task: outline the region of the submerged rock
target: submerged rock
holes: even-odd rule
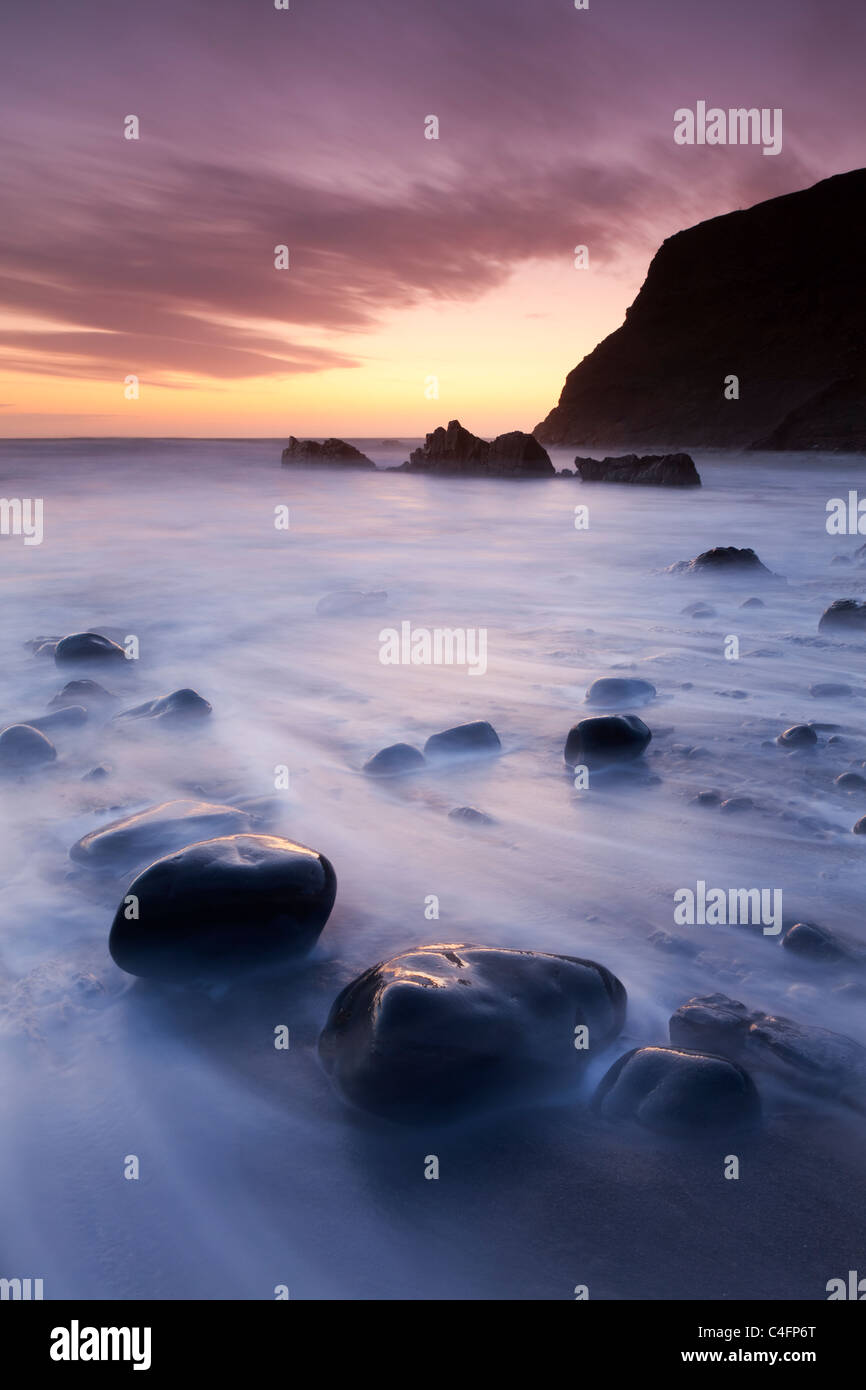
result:
[[[751,1077],[740,1065],[723,1057],[682,1048],[649,1046],[634,1049],[618,1060],[601,1081],[594,1102],[596,1108],[606,1119],[634,1121],[654,1131],[681,1137],[699,1137],[755,1127],[760,1122],[761,1109],[759,1096]]]
[[[313,440],[300,440],[290,435],[288,446],[282,451],[281,460],[283,466],[357,467],[367,469],[375,469],[375,463],[355,447],[339,439],[330,438],[320,442]]]
[[[104,707],[116,702],[118,697],[104,688],[100,683],[90,679],[71,680],[49,701],[49,708],[56,707],[80,706],[88,710]]]
[[[815,683],[809,687],[809,693],[814,698],[824,698],[845,697],[853,694],[852,687],[844,683],[836,682]]]
[[[320,616],[377,615],[387,610],[388,596],[387,591],[372,591],[368,592],[352,591],[335,591],[324,596],[317,602],[315,612]]]
[[[781,746],[792,748],[799,748],[816,745],[818,740],[816,730],[810,724],[799,724],[790,727],[781,733],[777,738],[776,742]]]
[[[315,943],[330,914],[336,894],[336,877],[330,862],[320,853],[277,836],[241,834],[194,843],[153,863],[133,880],[115,914],[108,945],[115,964],[130,974],[155,979],[183,979],[282,961],[306,955]],[[138,920],[127,918],[130,897],[137,902]]]
[[[399,743],[382,749],[364,764],[363,770],[367,775],[381,777],[396,776],[419,768],[425,765],[425,759],[419,750],[405,743]]]
[[[690,616],[694,618],[705,619],[716,618],[717,612],[712,606],[702,602],[694,602],[684,607],[681,611],[682,615]]]
[[[579,1079],[585,1062],[618,1035],[625,1018],[626,992],[618,978],[596,962],[571,957],[460,944],[419,947],[370,968],[346,987],[334,1002],[320,1039],[319,1054],[325,1069],[345,1099],[376,1114],[407,1123],[448,1120],[486,1108],[536,1098]],[[586,1050],[575,1047],[576,1029],[583,1024],[588,1030]]]
[[[209,716],[212,712],[211,704],[191,688],[184,688],[127,710],[119,712],[115,717],[116,720],[147,719],[170,725],[195,721]]]
[[[71,860],[95,869],[108,869],[120,872],[144,865],[173,851],[202,840],[239,833],[249,829],[252,823],[248,814],[239,808],[196,800],[174,800],[145,808],[87,833],[69,851]]]
[[[841,599],[833,602],[823,613],[818,625],[819,632],[830,632],[853,636],[866,636],[866,602],[860,603],[853,599]]]
[[[743,601],[739,606],[743,609],[749,609],[762,608],[766,606],[763,600],[758,597],[753,596]]]
[[[773,1071],[789,1082],[839,1097],[862,1107],[866,1077],[866,1048],[844,1035],[752,1009],[722,994],[695,997],[679,1008],[670,1019],[671,1043],[688,1047],[704,1047],[755,1068],[762,1067]]]
[[[834,780],[834,785],[845,791],[858,791],[866,788],[866,778],[861,774],[848,771],[838,775]]]
[[[486,721],[479,721],[452,728],[431,736],[424,745],[424,756],[430,760],[466,758],[474,756],[495,754],[501,752],[501,742],[491,724]]]
[[[645,704],[656,697],[656,687],[649,682],[638,678],[607,677],[596,679],[588,688],[585,697],[586,704],[607,708]]]
[[[54,650],[55,661],[58,665],[76,662],[115,662],[126,659],[124,649],[106,637],[92,632],[69,634],[58,641]]]
[[[762,563],[753,549],[749,548],[723,547],[714,547],[690,560],[679,561],[669,566],[666,572],[675,573],[701,574],[709,576],[718,574],[726,577],[771,579],[776,577]]]
[[[457,820],[471,824],[479,824],[490,825],[495,823],[494,819],[488,815],[472,807],[465,806],[452,809],[448,814],[450,819]]]
[[[27,724],[17,724],[6,727],[0,735],[0,770],[17,772],[32,769],[54,761],[57,755],[54,745],[42,732]]]
[[[440,426],[426,436],[425,444],[411,453],[408,461],[402,465],[403,471],[426,472],[454,476],[538,477],[555,476],[555,469],[546,451],[533,436],[519,431],[514,431],[498,436],[490,443],[467,430],[456,420],[451,420],[446,429]]]
[[[70,705],[49,714],[27,719],[21,722],[28,727],[34,728],[43,733],[50,734],[69,729],[79,727],[87,721],[88,717],[87,710],[81,706]]]
[[[846,958],[851,954],[830,929],[811,922],[800,922],[790,927],[782,937],[782,946],[798,955],[819,961],[832,961]]]
[[[633,453],[617,457],[606,457],[601,461],[578,456],[574,460],[577,471],[584,482],[601,482],[638,485],[681,487],[701,487],[701,480],[690,454],[682,453],[639,456]]]
[[[583,765],[589,768],[599,768],[616,762],[633,760],[642,754],[652,739],[651,731],[641,719],[634,715],[612,715],[595,717],[581,720],[570,730],[566,741],[564,753],[565,762],[571,767]]]

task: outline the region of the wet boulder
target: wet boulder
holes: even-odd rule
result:
[[[0,771],[16,773],[34,769],[52,762],[57,758],[56,750],[53,744],[45,734],[26,724],[16,724],[7,727],[0,734]]]
[[[759,1124],[761,1112],[760,1101],[754,1082],[742,1066],[723,1057],[682,1048],[650,1046],[633,1049],[613,1065],[601,1081],[594,1100],[595,1109],[607,1119],[635,1122],[653,1131],[678,1137],[700,1137],[750,1129]]]
[[[679,561],[668,567],[667,573],[699,575],[710,577],[718,575],[728,578],[745,579],[768,579],[777,578],[760,560],[752,548],[723,547],[719,546],[702,553],[690,560]]]
[[[336,877],[330,862],[316,851],[277,836],[240,834],[192,844],[153,863],[133,880],[117,910],[110,932],[109,949],[116,964],[127,973],[147,978],[177,980],[205,977],[304,957],[314,945],[329,916],[336,894]]]
[[[425,766],[425,760],[421,752],[412,746],[404,743],[399,743],[382,749],[365,763],[363,769],[365,774],[376,777],[388,777],[401,775],[418,769]]]
[[[586,691],[585,700],[587,704],[608,709],[646,704],[656,697],[656,688],[650,682],[637,678],[615,677],[607,677],[594,680]]]
[[[838,775],[834,780],[834,785],[843,790],[849,792],[860,791],[866,788],[866,778],[861,774],[847,771]]]
[[[231,806],[194,800],[174,800],[148,807],[90,831],[71,847],[69,854],[73,861],[92,869],[123,873],[145,866],[157,858],[196,842],[243,832],[251,828],[251,818],[244,810]]]
[[[376,1114],[405,1123],[445,1121],[485,1109],[538,1098],[578,1081],[588,1058],[598,1053],[619,1033],[625,1017],[626,989],[608,969],[594,962],[571,957],[480,946],[455,944],[419,947],[372,967],[347,986],[335,1000],[320,1038],[319,1055],[328,1074],[346,1101]],[[585,1027],[585,1049],[575,1046],[577,1028]]]
[[[615,763],[634,760],[644,752],[652,737],[651,731],[641,719],[634,715],[613,715],[588,718],[580,721],[569,731],[564,750],[565,762],[571,767],[583,765],[591,769],[603,767]]]
[[[837,1096],[862,1109],[866,1103],[866,1048],[847,1036],[754,1009],[721,994],[691,998],[672,1015],[669,1026],[671,1042],[677,1046],[702,1047],[743,1063],[750,1068],[771,1071],[789,1083],[807,1090]]]
[[[125,659],[124,649],[113,641],[97,633],[85,632],[68,635],[58,641],[54,650],[55,663],[59,665],[80,662],[116,663]]]
[[[22,721],[29,726],[49,735],[77,728],[87,722],[88,712],[82,705],[68,705],[48,714]]]
[[[795,954],[811,960],[829,962],[848,958],[850,953],[843,944],[830,929],[815,923],[801,922],[793,925],[783,935],[781,943],[783,947]]]
[[[184,688],[121,712],[114,716],[116,720],[145,720],[157,722],[164,726],[182,725],[204,719],[212,713],[212,705],[191,688]]]
[[[486,721],[479,721],[452,728],[431,736],[424,745],[424,755],[428,760],[459,759],[484,755],[493,755],[501,752],[501,742],[491,724]]]
[[[824,612],[819,621],[818,628],[819,632],[828,632],[836,635],[862,638],[866,633],[866,602],[860,603],[853,599],[841,599],[833,602]]]

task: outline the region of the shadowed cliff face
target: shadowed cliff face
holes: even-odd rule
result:
[[[866,449],[866,375],[862,343],[866,291],[862,269],[862,229],[866,205],[866,170],[856,170],[821,182],[813,187],[702,223],[665,241],[651,263],[646,280],[620,329],[609,336],[568,375],[558,404],[533,432],[542,443],[594,446],[744,447]],[[739,399],[725,399],[725,383],[730,375],[739,378]]]

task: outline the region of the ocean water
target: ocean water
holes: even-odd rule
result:
[[[865,944],[866,838],[850,833],[866,799],[836,789],[834,777],[866,761],[866,644],[818,637],[819,615],[833,599],[866,595],[866,569],[844,564],[865,538],[827,535],[826,502],[862,485],[862,462],[852,456],[694,455],[705,486],[687,491],[582,485],[577,479],[519,482],[280,469],[278,441],[69,441],[0,444],[0,495],[44,499],[43,544],[0,536],[0,712],[4,725],[38,715],[71,676],[24,645],[35,636],[90,630],[139,641],[140,658],[103,678],[127,706],[191,685],[214,705],[211,720],[188,735],[91,723],[57,737],[58,761],[42,775],[0,784],[0,1230],[0,1275],[44,1278],[46,1297],[272,1298],[279,1284],[294,1298],[570,1298],[577,1283],[603,1298],[823,1298],[826,1280],[862,1264],[862,1118],[835,1103],[757,1078],[766,1108],[763,1134],[745,1143],[742,1181],[721,1179],[722,1156],[599,1123],[585,1108],[595,1080],[629,1046],[666,1040],[668,1015],[690,996],[713,991],[866,1041],[863,995],[850,968],[819,968],[780,948],[779,937],[733,926],[676,926],[673,894],[694,885],[780,889],[786,922],[815,920]],[[626,1030],[574,1094],[444,1131],[404,1130],[346,1108],[316,1061],[316,1037],[337,991],[364,968],[403,949],[433,941],[472,942],[591,956],[617,972],[630,994]],[[194,794],[218,801],[277,794],[285,798],[284,833],[327,854],[338,873],[338,902],[311,958],[289,973],[219,991],[145,986],[120,973],[107,955],[107,931],[125,885],[77,870],[67,850],[87,830],[151,803]],[[594,677],[640,675],[659,692],[641,713],[655,736],[639,768],[578,791],[562,762],[563,743]],[[359,771],[378,748],[488,718],[502,738],[503,756],[376,783]],[[487,667],[382,665],[380,632],[402,625],[486,630]],[[783,582],[734,585],[661,572],[713,545],[751,546]],[[345,589],[388,593],[382,614],[324,617],[314,611],[323,595]],[[789,724],[824,723],[814,752],[788,754],[773,741]],[[382,467],[401,462],[414,444],[355,440]],[[737,814],[693,802],[706,789],[755,803]],[[854,695],[816,700],[809,687],[843,680]],[[448,819],[466,804],[494,819],[483,827]],[[699,598],[717,610],[710,619],[682,613]],[[424,1180],[425,1158],[440,1157],[440,1181]],[[100,762],[113,770],[101,783],[80,779]],[[290,1028],[290,1050],[273,1049],[277,1025]],[[274,793],[276,767],[289,768],[289,790]],[[123,1179],[128,1155],[138,1156],[140,1180]],[[575,529],[575,506],[586,504],[590,525]],[[274,527],[279,506],[289,506],[289,529]],[[431,894],[439,899],[438,921],[424,915]],[[684,949],[659,949],[659,930]]]

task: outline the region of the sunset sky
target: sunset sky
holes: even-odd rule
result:
[[[584,12],[565,0],[300,0],[279,12],[271,0],[9,1],[0,20],[0,435],[418,435],[455,416],[482,435],[532,426],[554,405],[567,371],[622,320],[660,240],[684,226],[866,163],[866,6],[859,0],[593,0]],[[712,105],[783,108],[784,150],[769,158],[757,147],[680,147],[673,142],[674,110],[702,100]],[[590,270],[574,269],[575,245],[589,247]],[[124,377],[140,378],[140,399],[124,400]],[[273,268],[277,244],[290,247],[290,269]],[[124,117],[140,120],[140,140],[123,139]],[[424,139],[428,114],[440,120],[439,140]],[[439,400],[425,399],[425,380],[439,379]]]

